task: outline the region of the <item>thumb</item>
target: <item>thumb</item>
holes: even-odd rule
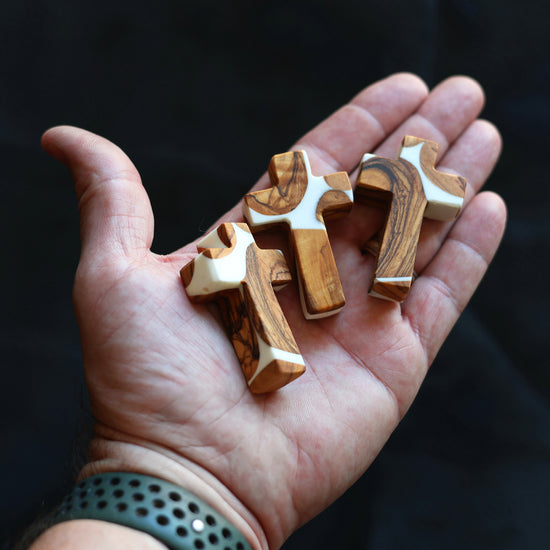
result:
[[[67,126],[50,128],[42,137],[42,145],[45,151],[68,168],[75,182],[81,219],[82,254],[122,254],[129,258],[141,255],[150,248],[153,237],[153,214],[147,194],[141,183],[140,176],[133,164],[121,149],[102,137],[78,128]]]

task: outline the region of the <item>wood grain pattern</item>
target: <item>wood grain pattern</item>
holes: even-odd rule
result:
[[[426,217],[448,221],[455,218],[463,202],[466,183],[465,179],[458,176],[438,172],[435,168],[438,146],[433,142],[410,136],[405,136],[397,161],[366,154],[360,166],[355,193],[357,200],[380,205],[386,209],[386,217],[383,228],[379,233],[379,245],[369,247],[377,250],[377,260],[374,274],[369,291],[371,295],[398,302],[405,299],[412,283],[414,274],[414,265],[422,221]]]
[[[303,151],[281,153],[273,157],[269,166],[272,188],[248,194],[245,198],[243,205],[243,214],[254,231],[284,225],[290,228],[290,241],[296,264],[304,316],[309,319],[328,316],[337,313],[346,302],[325,225],[325,220],[346,215],[351,209],[353,202],[350,182],[348,176],[345,172],[330,174],[324,177],[312,176],[307,154]]]
[[[196,303],[215,301],[220,309],[222,320],[236,353],[252,393],[262,393],[277,390],[305,372],[304,362],[287,322],[275,296],[272,285],[284,285],[291,281],[290,272],[281,252],[276,250],[263,250],[258,248],[246,224],[235,224],[225,223],[204,238],[198,245],[200,255],[181,269],[180,274],[189,298]]]

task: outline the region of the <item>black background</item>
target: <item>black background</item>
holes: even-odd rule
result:
[[[83,383],[78,333],[72,314],[71,283],[79,252],[78,218],[71,180],[64,168],[45,155],[38,146],[41,133],[52,124],[72,123],[104,135],[125,149],[140,171],[156,212],[155,252],[166,253],[197,236],[254,184],[273,154],[286,150],[292,142],[366,85],[395,71],[415,71],[431,86],[453,73],[468,74],[478,79],[488,93],[484,116],[497,124],[504,137],[504,154],[487,186],[505,197],[511,214],[503,245],[483,284],[435,362],[413,407],[369,472],[331,508],[293,536],[284,548],[419,549],[525,549],[548,547],[550,507],[550,375],[546,349],[549,340],[548,255],[550,236],[548,174],[550,111],[549,4],[542,1],[477,0],[285,1],[274,2],[174,0],[151,3],[117,0],[87,2],[22,0],[3,5],[0,20],[0,124],[2,264],[0,438],[0,538],[2,550],[39,512],[49,509],[70,485],[90,420]]]

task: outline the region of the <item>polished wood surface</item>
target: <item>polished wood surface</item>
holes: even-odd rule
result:
[[[398,302],[404,301],[413,280],[415,258],[423,217],[448,221],[455,218],[461,208],[466,186],[465,178],[440,172],[435,169],[438,147],[436,143],[411,136],[405,136],[397,160],[365,154],[359,170],[355,192],[356,201],[373,203],[386,209],[385,223],[378,235],[378,246],[371,244],[367,247],[377,251],[377,263],[369,291],[371,295]]]
[[[181,277],[190,300],[195,303],[215,301],[219,307],[224,325],[232,343],[251,391],[255,393],[262,393],[277,390],[305,372],[305,365],[291,331],[275,296],[273,287],[287,284],[292,278],[282,253],[276,250],[265,250],[258,248],[246,224],[224,223],[200,241],[198,247],[199,255],[180,270]]]
[[[286,226],[289,230],[289,239],[296,264],[303,312],[305,317],[310,319],[328,316],[337,313],[345,305],[345,298],[325,226],[325,220],[344,216],[351,210],[353,199],[348,175],[344,172],[335,173],[322,177],[312,175],[306,151],[298,151],[284,153],[273,157],[269,166],[269,172],[272,188],[248,194],[244,199],[243,213],[247,221],[254,231],[279,226]]]

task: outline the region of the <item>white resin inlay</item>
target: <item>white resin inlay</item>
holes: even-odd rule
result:
[[[250,386],[257,376],[273,361],[277,359],[305,366],[304,358],[301,355],[275,348],[266,343],[254,328],[258,344],[259,352],[258,365],[254,374],[248,382]]]
[[[326,192],[336,190],[328,185],[323,177],[313,175],[311,169],[308,157],[306,151],[300,151],[303,155],[307,173],[308,182],[306,191],[300,203],[291,211],[285,214],[267,215],[256,212],[243,202],[243,213],[252,226],[282,222],[288,223],[291,229],[318,229],[325,230],[325,225],[323,221],[319,221],[316,216],[317,207],[322,197]],[[351,189],[343,191],[353,202],[353,193]]]
[[[375,279],[375,283],[382,283],[401,282],[407,282],[412,281],[412,277],[389,277],[387,278],[377,278]]]
[[[463,197],[456,196],[442,189],[430,181],[422,169],[420,159],[421,151],[426,142],[422,142],[414,146],[406,147],[402,147],[399,157],[413,164],[420,175],[423,187],[428,203],[425,211],[424,216],[433,219],[444,221],[448,221],[454,218],[462,206],[463,202]]]
[[[362,159],[361,163],[362,163],[366,162],[372,158],[376,157],[378,155],[367,153],[362,157]]]
[[[197,249],[220,248],[227,248],[227,245],[220,239],[217,228],[206,235],[201,239],[197,243]]]
[[[246,275],[246,252],[250,244],[254,243],[253,236],[248,232],[243,230],[236,225],[232,223],[236,239],[236,245],[228,255],[218,258],[208,258],[201,253],[195,258],[193,275],[190,283],[186,288],[188,295],[193,296],[208,294],[239,287]],[[203,248],[229,248],[220,240],[216,229],[200,241],[198,245]]]
[[[379,283],[404,282],[412,282],[413,277],[389,277],[385,278],[375,278],[373,281],[373,286]],[[383,299],[389,301],[396,302],[396,300],[390,297],[383,295],[379,293],[374,290],[370,290],[368,295],[378,298]]]

